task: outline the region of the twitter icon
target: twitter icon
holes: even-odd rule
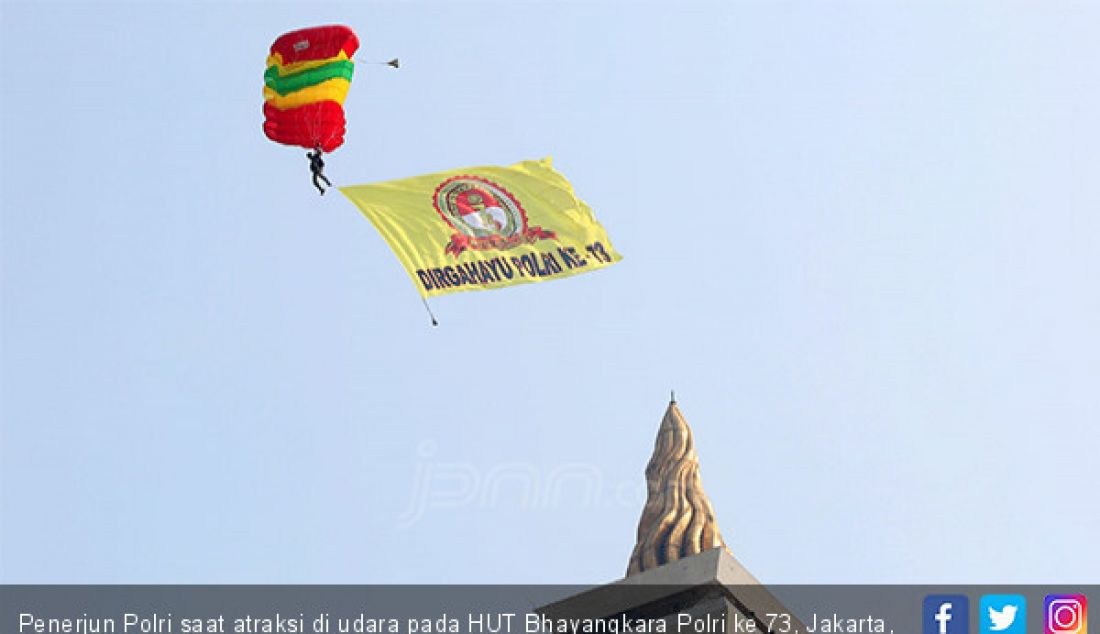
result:
[[[982,595],[979,609],[981,634],[995,633],[1004,634],[1026,634],[1026,598],[1021,595],[1006,594]]]

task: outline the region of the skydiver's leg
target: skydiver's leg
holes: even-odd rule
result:
[[[315,186],[319,191],[322,196],[325,192],[325,190],[318,181],[318,173],[314,172],[313,175],[312,181]],[[326,181],[327,183],[327,178]]]
[[[327,186],[332,187],[332,184],[322,172],[318,173],[319,178],[325,182]]]

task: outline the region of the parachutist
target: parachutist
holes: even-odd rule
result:
[[[322,195],[326,192],[319,182],[319,179],[324,181],[327,186],[332,187],[331,183],[323,173],[324,166],[324,162],[321,157],[323,153],[320,146],[316,146],[312,152],[307,152],[306,155],[310,162],[310,169],[312,173],[312,182]]]

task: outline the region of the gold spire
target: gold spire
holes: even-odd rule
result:
[[[717,547],[725,547],[711,505],[704,492],[699,474],[699,465],[691,432],[673,397],[661,423],[652,457],[646,469],[648,497],[639,522],[636,544],[626,574],[631,575]]]

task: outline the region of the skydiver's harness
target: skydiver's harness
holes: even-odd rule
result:
[[[318,148],[311,153],[307,153],[310,159],[310,168],[313,173],[318,175],[323,172],[324,162],[321,156],[322,152]]]

